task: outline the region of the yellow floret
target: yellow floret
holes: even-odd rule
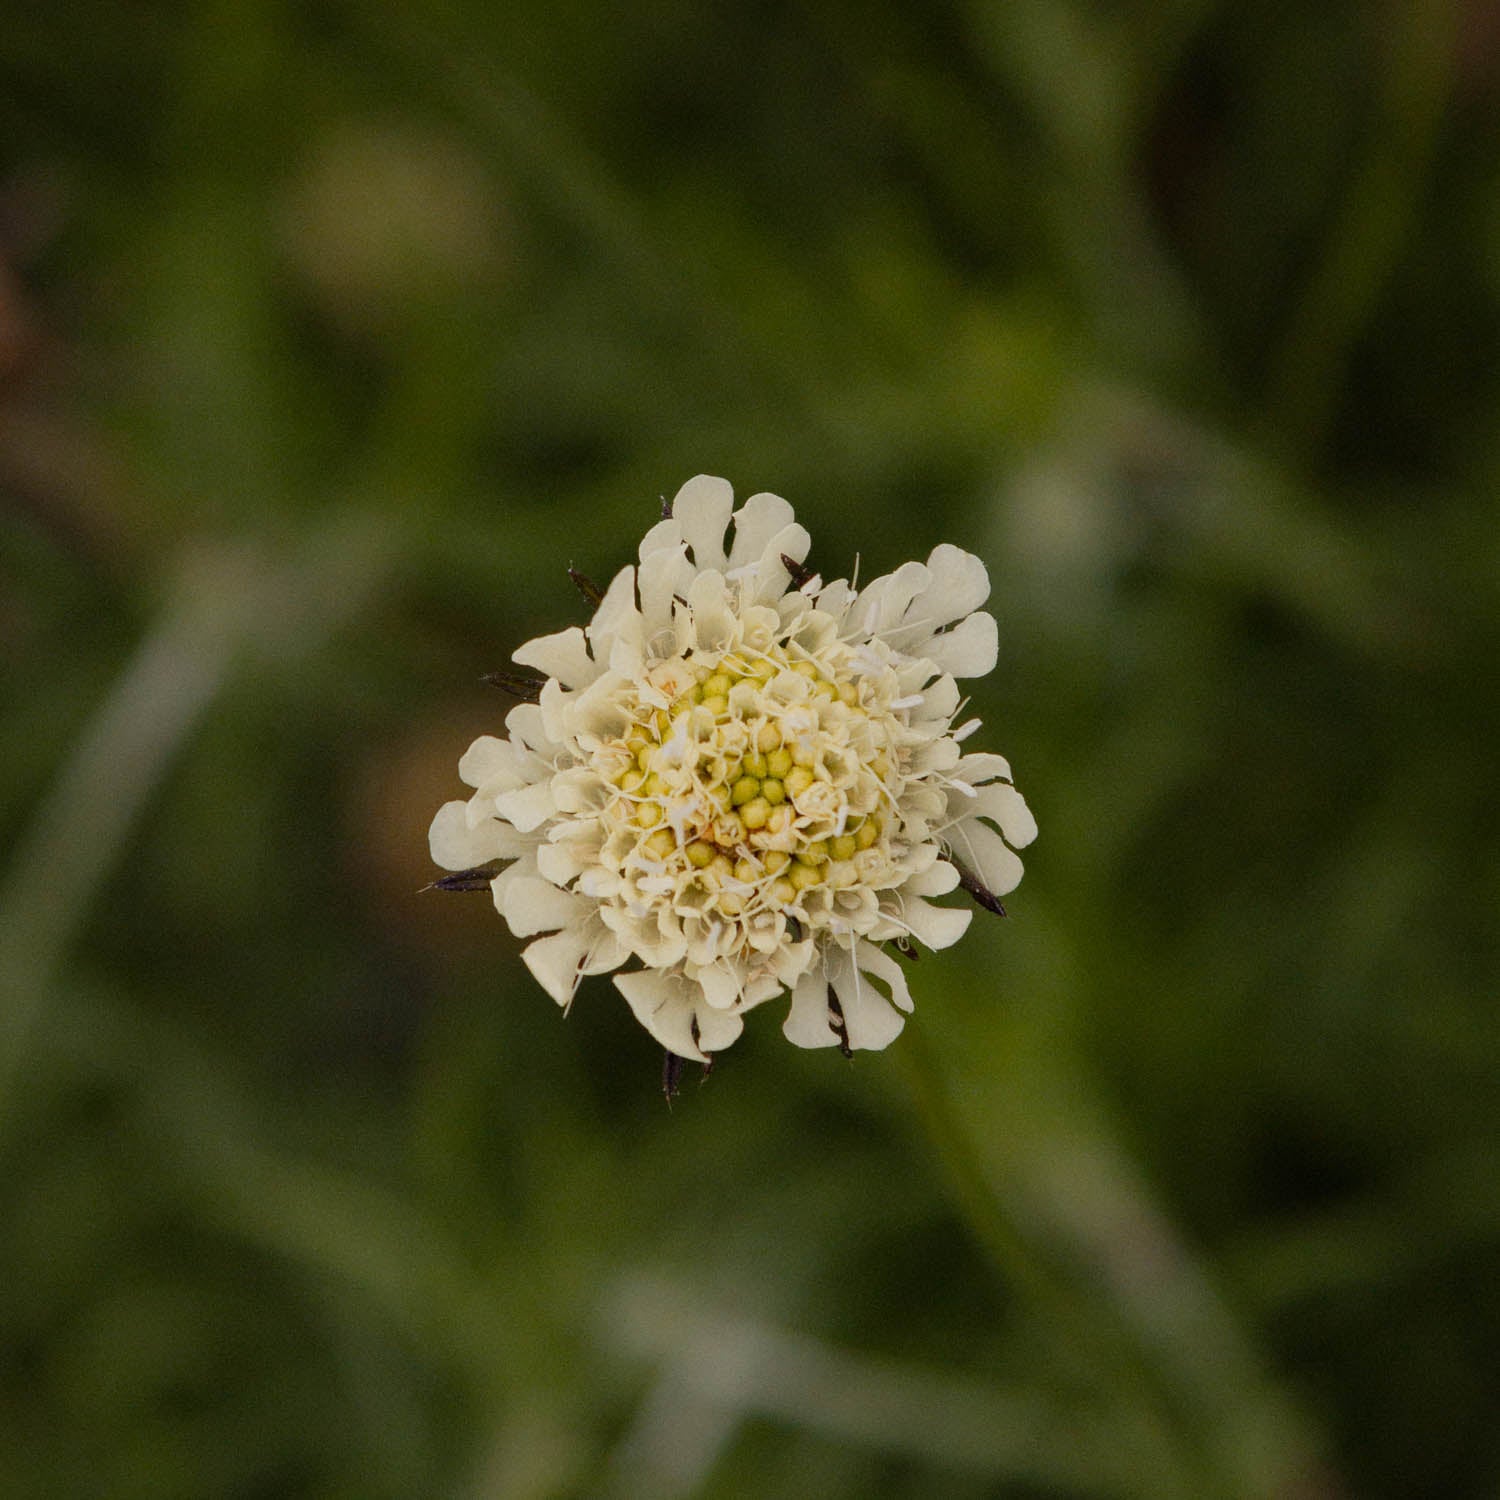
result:
[[[770,804],[764,796],[756,796],[741,806],[739,814],[746,828],[753,830],[762,828],[766,826],[771,810]]]

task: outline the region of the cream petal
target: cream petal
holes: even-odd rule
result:
[[[911,895],[905,901],[900,918],[914,937],[930,949],[937,950],[950,946],[963,936],[973,919],[973,909],[969,907],[959,908],[938,906]],[[946,869],[954,868],[944,862]]]
[[[518,754],[510,742],[485,734],[474,741],[459,760],[457,772],[466,785],[476,788],[482,787],[493,780],[498,782],[510,777],[509,786],[520,785],[525,779],[517,769]]]
[[[503,793],[494,799],[497,812],[523,833],[537,828],[558,813],[549,779],[536,782],[521,788]]]
[[[681,525],[673,518],[669,517],[661,520],[648,529],[641,541],[638,551],[638,559],[644,563],[650,555],[661,550],[674,548],[682,544]]]
[[[450,801],[439,809],[429,829],[429,846],[433,862],[447,870],[467,870],[500,858],[514,858],[518,851],[513,848],[514,832],[492,817],[471,828],[467,816],[467,804],[462,801]]]
[[[783,1034],[795,1045],[805,1048],[838,1046],[839,1038],[831,1026],[831,1013],[827,999],[827,980],[822,968],[801,975],[792,991],[790,1011],[783,1025]]]
[[[969,805],[969,811],[972,816],[983,817],[996,824],[1008,844],[1017,849],[1027,847],[1037,836],[1037,824],[1021,794],[1011,785],[1001,782],[994,782],[982,787]]]
[[[792,524],[775,534],[754,566],[753,578],[747,573],[745,588],[747,602],[766,604],[773,603],[786,593],[791,583],[791,576],[782,560],[783,554],[800,563],[805,559],[811,545],[811,537],[801,525]]]
[[[695,644],[701,650],[722,650],[733,644],[735,620],[730,606],[725,578],[717,571],[700,572],[693,580],[687,597],[693,620]]]
[[[935,624],[946,624],[963,618],[979,608],[990,595],[990,581],[986,567],[980,559],[951,544],[939,544],[926,560],[931,582],[913,602],[911,614],[928,618]]]
[[[1014,889],[1021,879],[1023,868],[1021,860],[1005,843],[999,834],[978,818],[964,818],[944,831],[941,839],[952,851],[955,858],[984,885],[992,895],[999,897]]]
[[[955,889],[959,883],[959,874],[953,865],[945,860],[938,858],[923,870],[912,875],[902,886],[902,893],[923,897],[946,894]]]
[[[513,866],[491,882],[496,907],[516,936],[524,937],[565,927],[583,919],[596,908],[587,899],[562,890],[540,876],[520,872],[520,866]]]
[[[511,654],[517,663],[534,667],[569,687],[585,686],[594,681],[603,668],[589,656],[587,637],[580,627],[574,626],[560,632],[540,637],[526,643]]]
[[[845,1038],[851,1050],[881,1050],[899,1034],[904,1025],[904,1019],[889,999],[877,989],[872,979],[863,976],[861,971],[873,968],[868,953],[883,958],[870,944],[860,942],[861,955],[857,961],[844,950],[838,950],[838,959],[830,965],[829,980],[837,996],[843,1016]],[[907,996],[906,1009],[911,1007]]]
[[[638,586],[644,631],[649,635],[672,626],[672,604],[674,596],[685,597],[695,572],[686,555],[685,547],[679,539],[669,548],[661,549],[644,556],[638,570]]]
[[[516,705],[507,713],[505,722],[509,738],[512,742],[536,753],[545,760],[555,755],[559,747],[546,731],[544,715],[538,704],[522,702]]]
[[[653,969],[615,975],[614,982],[630,1006],[637,1019],[662,1046],[677,1055],[705,1063],[710,1059],[693,1039],[695,1009],[688,996],[686,982]]]
[[[973,678],[986,675],[993,670],[998,659],[998,630],[994,617],[982,611],[968,616],[952,629],[910,648],[910,654],[926,658],[956,678]]]
[[[733,488],[725,479],[700,474],[684,484],[673,500],[673,518],[691,549],[695,566],[701,570],[722,570],[725,565],[724,538],[733,508]]]
[[[882,635],[900,626],[912,600],[927,586],[929,575],[925,565],[909,561],[892,573],[875,579],[860,592],[851,612],[852,620],[860,633],[869,636]]]
[[[1013,780],[1010,765],[1004,757],[990,752],[976,752],[964,756],[955,774],[956,778],[976,787],[983,783],[997,779],[1008,781]]]
[[[785,499],[770,493],[762,492],[752,495],[734,515],[734,538],[728,561],[729,568],[738,568],[759,560],[765,552],[771,539],[795,521],[794,509]]]
[[[718,1010],[726,1010],[732,1008],[740,998],[743,986],[741,976],[728,961],[721,961],[696,968],[692,975],[702,989],[704,1001],[709,1006]]]
[[[636,605],[636,569],[624,568],[615,575],[595,611],[586,632],[597,660],[611,660],[616,644],[623,641],[633,644],[638,654],[642,641],[642,619]]]
[[[531,943],[523,950],[522,957],[528,968],[547,993],[565,1009],[570,1005],[580,979],[590,943],[587,922],[580,921]]]
[[[581,840],[540,843],[536,849],[537,868],[546,880],[558,886],[566,885],[580,875],[591,863],[581,845]]]

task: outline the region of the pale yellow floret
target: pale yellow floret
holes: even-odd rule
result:
[[[809,787],[815,779],[813,772],[806,766],[799,765],[793,767],[782,780],[787,795],[794,799]]]
[[[861,823],[855,835],[857,847],[861,850],[867,849],[874,845],[880,835],[880,821],[872,816]]]
[[[712,863],[716,854],[715,846],[708,842],[700,840],[688,844],[686,851],[687,857],[691,865],[698,869],[705,869]]]
[[[793,762],[791,752],[780,747],[778,734],[778,746],[770,751],[767,756],[767,765],[769,774],[774,778],[783,779],[792,768]]]
[[[734,877],[744,883],[754,883],[759,879],[761,872],[758,866],[748,858],[742,858],[734,866]]]
[[[764,796],[756,796],[741,807],[739,815],[747,829],[755,830],[765,827],[768,821],[771,809],[770,804]]]
[[[776,726],[768,721],[761,725],[756,735],[756,746],[759,751],[771,756],[778,752],[781,742],[781,735]]]
[[[799,888],[790,879],[784,876],[778,878],[771,883],[769,894],[777,902],[783,905],[790,904],[796,897]]]
[[[805,890],[820,883],[822,876],[816,868],[802,863],[798,861],[792,865],[788,878],[795,891]]]
[[[847,833],[832,838],[829,845],[831,857],[837,861],[847,861],[852,859],[859,846],[855,835]]]
[[[742,775],[733,784],[731,791],[731,805],[738,807],[748,802],[760,794],[761,784],[759,780],[752,776]]]
[[[772,874],[777,874],[791,862],[791,856],[783,850],[772,849],[766,851],[762,857],[766,870]]]
[[[786,793],[784,784],[779,780],[769,777],[761,782],[760,791],[762,797],[772,806],[778,805],[785,801]]]
[[[640,803],[635,812],[635,821],[638,826],[648,829],[653,827],[661,821],[661,808],[655,803],[648,800]]]
[[[676,851],[677,843],[671,831],[666,828],[661,828],[651,834],[643,843],[648,854],[660,861]]]

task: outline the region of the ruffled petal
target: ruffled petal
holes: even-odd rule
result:
[[[701,570],[722,570],[726,564],[724,538],[733,507],[733,488],[725,479],[700,474],[687,482],[678,492],[673,502],[672,517],[680,529],[682,537],[690,546],[695,564]]]
[[[841,949],[829,967],[829,980],[838,999],[843,1018],[844,1036],[851,1050],[882,1050],[901,1032],[905,1021],[892,1000],[909,1012],[911,1003],[899,966],[870,944],[859,941],[857,957]],[[874,982],[874,974],[886,980],[891,990],[891,995],[882,994]]]
[[[927,618],[935,625],[943,625],[963,618],[979,608],[990,595],[990,579],[984,563],[977,557],[951,544],[939,544],[926,561],[931,583],[912,601],[911,616]]]
[[[795,521],[795,514],[791,505],[784,498],[764,492],[751,496],[734,515],[734,539],[727,563],[732,570],[759,561],[772,538]]]
[[[520,831],[527,832],[536,829],[558,813],[549,779],[532,783],[526,786],[500,794],[493,800],[496,811]]]
[[[468,820],[468,805],[462,801],[450,801],[440,808],[429,830],[429,846],[433,862],[447,870],[467,870],[499,859],[516,857],[521,851],[514,830],[491,817],[470,828]]]
[[[1021,860],[1006,844],[999,834],[977,818],[970,817],[959,821],[943,831],[942,838],[957,860],[984,885],[992,895],[999,897],[1014,889],[1021,879],[1023,868]]]
[[[933,636],[928,640],[910,648],[910,653],[930,660],[942,670],[957,678],[974,678],[986,675],[994,669],[998,659],[998,630],[994,617],[982,611],[968,616],[950,630]]]
[[[832,1025],[832,1015],[827,998],[828,986],[826,977],[821,968],[801,975],[792,992],[790,1009],[783,1026],[783,1034],[795,1045],[805,1048],[835,1047],[841,1040]]]
[[[529,873],[516,864],[502,874],[491,884],[495,905],[514,934],[519,937],[560,929],[584,918],[596,907],[585,898],[560,889],[538,874]]]
[[[589,655],[587,638],[582,628],[574,626],[557,633],[540,637],[526,643],[511,654],[517,663],[534,667],[569,687],[585,686],[594,681],[603,667]]]
[[[523,950],[522,957],[528,968],[544,989],[563,1008],[569,1007],[581,977],[590,941],[587,922],[579,921],[551,935],[534,941]]]
[[[614,981],[639,1021],[666,1049],[682,1057],[707,1063],[710,1053],[733,1043],[744,1025],[737,1013],[711,1010],[702,1000],[702,990],[679,975],[649,969],[616,975]],[[694,1040],[695,1024],[699,1041]]]

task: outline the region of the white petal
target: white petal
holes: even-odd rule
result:
[[[943,832],[942,839],[952,850],[955,858],[995,896],[1002,896],[1019,884],[1023,871],[1022,862],[997,833],[986,824],[975,818],[965,818]]]
[[[732,642],[735,620],[728,601],[725,578],[716,571],[698,573],[689,590],[688,599],[692,614],[695,643],[701,650],[716,650],[726,647]]]
[[[513,847],[514,833],[492,817],[470,829],[466,802],[452,801],[441,806],[429,830],[429,848],[434,863],[448,870],[467,870],[501,858],[514,858],[518,851]]]
[[[603,668],[588,655],[587,639],[583,630],[575,626],[557,633],[540,637],[526,643],[511,654],[517,663],[534,667],[569,687],[585,686],[594,681]]]
[[[636,1017],[654,1038],[670,1051],[690,1059],[705,1062],[709,1060],[693,1039],[694,1008],[688,997],[686,981],[654,969],[615,974],[614,983],[626,999]]]
[[[479,788],[494,780],[511,777],[510,785],[519,785],[524,779],[517,769],[518,751],[508,742],[486,734],[475,740],[461,757],[458,766],[459,777],[469,786]]]
[[[741,979],[730,964],[726,962],[708,964],[696,969],[693,976],[701,987],[705,1003],[714,1009],[725,1010],[732,1008],[741,997],[742,985]]]
[[[945,894],[955,889],[959,883],[959,874],[955,867],[946,860],[937,859],[921,872],[912,875],[901,887],[902,893],[925,897]]]
[[[548,735],[542,710],[537,704],[524,702],[516,705],[507,713],[505,721],[507,732],[511,742],[539,754],[545,759],[555,755],[559,747]]]
[[[586,632],[598,661],[609,661],[615,645],[622,640],[632,643],[638,650],[642,637],[642,618],[635,604],[636,574],[634,568],[624,568],[614,577],[597,607]]]
[[[596,908],[595,904],[582,897],[563,891],[539,875],[522,873],[519,864],[502,873],[491,885],[496,906],[515,936],[524,937],[565,927],[584,918]]]
[[[727,562],[723,542],[733,507],[733,488],[725,479],[700,474],[684,484],[673,500],[672,516],[692,550],[694,563],[698,569],[723,569]]]
[[[731,568],[737,568],[760,559],[772,537],[795,521],[794,509],[785,499],[763,491],[751,496],[734,515],[734,540],[728,561]]]
[[[862,975],[859,971],[871,969],[882,959],[894,969],[894,963],[869,944],[861,942],[857,968],[855,959],[840,950],[840,960],[830,971],[830,979],[843,1012],[845,1037],[852,1050],[881,1050],[901,1032],[905,1020],[888,998],[877,989],[872,979]],[[897,968],[897,975],[905,1001],[903,1008],[910,1009],[910,1000]]]
[[[675,548],[682,543],[681,527],[678,521],[669,517],[658,522],[649,529],[642,539],[638,553],[639,559],[644,563],[651,554],[661,550]]]
[[[912,896],[906,899],[901,914],[901,919],[915,938],[930,949],[937,950],[950,946],[963,936],[973,917],[972,907],[956,908],[939,906]]]
[[[881,576],[861,590],[851,612],[852,623],[860,633],[869,636],[879,635],[900,625],[911,602],[928,584],[929,575],[925,565],[909,561],[891,574]]]
[[[977,752],[963,756],[955,775],[974,787],[996,779],[1007,781],[1013,780],[1009,762],[1000,755],[988,752]]]
[[[783,1033],[793,1044],[805,1048],[818,1048],[838,1045],[839,1038],[830,1025],[831,1014],[827,999],[827,978],[820,967],[801,976],[792,992],[791,1005],[787,1018],[783,1025]]]
[[[800,563],[804,560],[811,545],[810,536],[802,526],[793,523],[777,533],[767,544],[761,557],[754,567],[752,578],[748,571],[744,585],[747,602],[772,603],[786,593],[791,584],[791,576],[782,560],[783,554]]]
[[[979,608],[990,595],[990,582],[986,567],[980,559],[946,542],[937,546],[926,561],[932,582],[913,602],[912,615],[931,618],[933,625],[946,624],[963,618]]]
[[[1011,785],[1001,782],[995,782],[982,787],[969,805],[970,815],[987,818],[998,826],[1006,841],[1014,848],[1023,848],[1034,840],[1038,831],[1035,819],[1021,794]]]
[[[503,793],[493,800],[498,813],[522,832],[532,831],[557,814],[549,779],[536,782],[521,788]]]
[[[572,881],[594,862],[588,858],[580,840],[541,843],[536,848],[535,854],[538,870],[546,880],[560,887]]]
[[[679,541],[669,548],[655,551],[643,558],[638,571],[638,581],[644,630],[647,636],[672,625],[672,602],[674,595],[685,597],[692,582],[695,570],[687,558],[683,544]]]
[[[558,1004],[566,1007],[570,1004],[577,986],[589,945],[588,923],[580,921],[531,943],[522,953],[523,960],[539,983]]]
[[[955,677],[970,678],[983,676],[994,670],[998,657],[998,630],[994,617],[982,611],[971,614],[952,629],[916,646],[901,648],[911,654],[929,659],[941,669]]]

